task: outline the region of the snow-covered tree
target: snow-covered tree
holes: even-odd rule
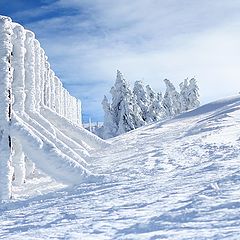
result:
[[[153,100],[150,104],[149,107],[149,114],[151,117],[151,121],[154,122],[158,121],[165,118],[165,113],[164,109],[162,105],[162,99],[163,101],[162,95],[161,93],[157,93],[156,97]]]
[[[118,69],[117,74],[116,81],[110,92],[112,95],[112,101],[111,108],[112,110],[115,114],[114,119],[117,124],[118,128],[117,132],[115,133],[118,135],[129,131],[135,129],[138,124],[139,126],[139,122],[141,118],[139,113],[137,111],[138,108],[135,106],[135,102],[129,85],[125,79],[124,79],[122,74]]]
[[[102,103],[104,112],[104,123],[102,137],[107,138],[115,136],[129,131],[141,126],[145,124],[141,114],[141,109],[137,103],[137,100],[133,94],[128,83],[123,77],[122,73],[118,69],[115,83],[110,92],[112,96],[112,100],[111,105],[105,96]]]
[[[164,80],[164,81],[166,85],[166,91],[163,99],[162,104],[165,110],[166,116],[168,117],[176,115],[180,113],[181,111],[180,95],[179,94],[176,90],[173,84],[167,79]]]
[[[192,78],[189,83],[189,91],[188,95],[189,99],[189,109],[193,109],[199,107],[200,103],[199,98],[199,89],[197,85],[197,82],[195,78]]]
[[[149,84],[148,86],[147,84],[146,89],[147,94],[149,102],[149,103],[153,102],[156,98],[156,94],[152,89]]]
[[[179,88],[180,86],[180,96],[181,108],[181,112],[185,112],[185,111],[189,110],[188,107],[189,103],[188,98],[188,92],[189,84],[188,79],[185,79],[184,82],[180,83]]]
[[[104,111],[104,121],[103,126],[102,137],[103,139],[107,139],[112,137],[116,135],[117,129],[117,124],[114,117],[114,113],[112,111],[108,100],[106,96],[104,96],[104,98],[102,102],[102,106]]]
[[[187,111],[193,109],[200,106],[199,97],[199,89],[197,85],[196,79],[192,78],[189,82],[188,79],[185,79],[180,85],[180,92],[181,108],[181,112]]]
[[[162,99],[162,95],[159,93],[156,94],[150,86],[151,85],[147,85],[146,88],[146,90],[148,98],[148,116],[147,121],[148,123],[157,121],[161,119],[164,114],[163,115]]]
[[[135,97],[135,102],[138,106],[140,109],[140,113],[139,113],[142,118],[143,121],[147,121],[149,117],[149,113],[148,111],[149,105],[149,101],[147,93],[143,84],[142,81],[136,81],[134,85],[133,91],[134,99]]]

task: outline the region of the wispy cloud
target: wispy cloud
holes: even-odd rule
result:
[[[240,41],[239,27],[240,23],[240,2],[236,0],[206,0],[198,1],[184,0],[180,1],[176,0],[165,1],[161,0],[124,0],[120,1],[102,0],[58,0],[34,10],[28,20],[26,26],[34,31],[41,42],[49,57],[52,67],[73,94],[82,99],[86,113],[97,119],[101,118],[102,114],[99,109],[102,96],[109,90],[114,81],[116,69],[120,69],[131,81],[144,79],[147,84],[151,84],[157,91],[164,90],[162,79],[169,77],[176,85],[185,78],[195,76],[198,80],[201,90],[202,101],[205,102],[231,94],[237,93],[240,88],[240,69],[239,65]],[[17,12],[18,18],[27,18],[26,12]]]

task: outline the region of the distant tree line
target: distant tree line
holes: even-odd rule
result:
[[[200,105],[199,98],[199,89],[196,80],[193,78],[189,80],[185,79],[180,85],[180,92],[177,91],[172,83],[167,79],[164,80],[166,87],[165,94],[154,92],[150,85],[144,86],[142,81],[136,81],[132,90],[131,90],[128,82],[124,78],[121,72],[117,70],[117,75],[115,83],[110,92],[113,98],[110,103],[105,95],[102,103],[104,114],[104,122],[101,129],[96,129],[96,134],[105,139],[113,137],[153,122],[173,117],[179,114],[198,107]]]

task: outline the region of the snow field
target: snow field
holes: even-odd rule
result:
[[[209,104],[175,118],[140,128],[112,139],[111,144],[103,149],[94,150],[91,155],[89,170],[99,175],[105,174],[104,181],[99,181],[82,183],[74,187],[64,187],[46,177],[40,177],[34,181],[30,179],[26,184],[15,188],[15,195],[17,199],[0,205],[0,238],[13,239],[138,239],[146,240],[159,239],[180,240],[227,239],[234,240],[239,239],[240,213],[239,197],[240,193],[239,177],[240,157],[240,135],[239,131],[240,115],[240,96],[231,98]]]

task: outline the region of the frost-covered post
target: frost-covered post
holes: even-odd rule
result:
[[[67,91],[64,87],[63,90],[63,109],[64,107],[63,115],[66,119],[67,117],[67,107],[68,109],[67,102]]]
[[[60,85],[61,83],[59,79],[57,79],[59,78],[55,76],[54,78],[55,88],[55,110],[59,115],[60,113],[60,97],[61,99],[60,91],[61,85]]]
[[[35,87],[36,95],[35,97],[36,109],[39,113],[40,110],[41,94],[42,89],[41,88],[41,50],[39,41],[35,39],[34,41],[35,55]]]
[[[36,94],[35,85],[35,49],[34,42],[35,38],[34,33],[30,31],[26,31],[26,35],[25,46],[26,50],[25,59],[25,90],[26,94],[25,109],[28,111],[34,112],[36,108],[36,102],[35,98]]]
[[[12,38],[13,48],[13,62],[12,64],[14,69],[13,74],[13,80],[14,78],[12,85],[14,98],[13,109],[16,113],[23,114],[26,95],[24,89],[25,91],[25,69],[24,65],[25,53],[25,49],[24,44],[26,36],[25,37],[25,32],[24,28],[20,25],[16,25],[13,30],[14,33]]]
[[[78,124],[82,125],[82,115],[81,111],[82,113],[81,108],[81,101],[79,100],[77,100],[77,111],[78,117],[77,115],[78,123]]]
[[[40,69],[40,90],[41,88],[39,95],[40,93],[40,104],[41,106],[44,105],[44,100],[45,94],[44,96],[45,90],[44,92],[45,82],[45,69],[46,71],[45,66],[45,53],[43,49],[41,47],[40,52],[41,56]]]
[[[47,61],[47,57],[45,55],[45,70],[44,85],[44,105],[48,107],[50,107],[50,92],[49,81],[50,65]]]
[[[24,114],[25,102],[26,95],[25,94],[25,70],[24,65],[25,53],[25,49],[24,45],[26,36],[25,37],[25,32],[24,28],[20,25],[15,25],[13,32],[12,42],[13,46],[13,58],[12,65],[14,69],[13,74],[13,81],[12,85],[14,100],[13,105],[13,109],[17,114],[22,115]],[[14,153],[12,159],[14,170],[14,184],[20,185],[24,182],[25,178],[25,156],[22,150],[21,142],[16,139],[13,139],[13,147]]]
[[[11,191],[13,170],[11,165],[12,159],[12,141],[10,133],[11,118],[12,108],[12,96],[11,87],[13,75],[13,70],[11,66],[12,50],[11,36],[12,34],[11,19],[6,17],[0,17],[0,80],[0,110],[1,108],[0,115],[0,200],[6,200],[11,198],[12,193]]]
[[[65,112],[64,107],[64,89],[62,84],[61,83],[60,94],[60,115],[64,117],[64,110]]]
[[[55,102],[55,82],[54,77],[55,79],[55,75],[53,71],[54,70],[50,70],[50,77],[49,81],[50,85],[49,83],[50,89],[50,108],[54,111],[56,111]]]

